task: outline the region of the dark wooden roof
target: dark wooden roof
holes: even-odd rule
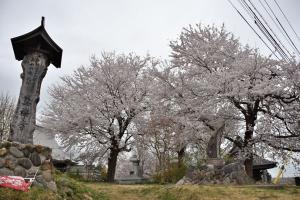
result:
[[[42,22],[40,26],[32,31],[23,35],[13,38],[11,40],[16,60],[23,60],[24,56],[34,50],[38,50],[44,53],[46,53],[50,61],[55,67],[60,68],[61,66],[62,50],[50,37],[46,31],[44,27],[44,18],[42,18]]]
[[[275,162],[268,160],[256,155],[254,155],[253,158],[253,169],[256,170],[254,169],[263,170],[273,168],[277,166],[277,162]]]

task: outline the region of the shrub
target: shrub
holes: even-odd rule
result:
[[[171,164],[169,168],[165,170],[157,172],[153,177],[154,181],[155,182],[164,184],[165,183],[175,183],[178,181],[185,175],[187,168],[185,165],[178,167],[177,163],[173,163],[175,164]]]

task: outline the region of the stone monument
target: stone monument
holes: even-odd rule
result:
[[[206,151],[207,155],[207,164],[212,167],[222,167],[225,163],[223,159],[220,159],[220,151],[221,139],[223,134],[225,123],[222,121],[217,121],[210,126],[213,127],[213,131],[208,143]]]
[[[137,156],[138,155],[134,155],[130,158],[130,162],[132,163],[132,168],[129,175],[118,179],[116,181],[121,184],[130,184],[143,183],[149,180],[145,178],[142,175],[141,170],[139,165],[140,161]]]
[[[11,39],[12,44],[16,60],[22,60],[22,64],[23,73],[21,74],[22,84],[16,109],[12,120],[10,132],[9,141],[14,141],[26,144],[28,143],[33,144],[33,133],[35,129],[36,121],[36,107],[39,101],[40,90],[43,79],[46,75],[48,66],[52,63],[55,67],[60,68],[61,66],[62,50],[50,37],[46,31],[44,25],[44,17],[42,17],[41,25],[37,28],[30,32],[20,36]]]

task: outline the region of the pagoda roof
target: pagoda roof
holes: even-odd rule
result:
[[[50,63],[52,63],[55,67],[60,68],[61,66],[62,51],[63,51],[50,37],[45,29],[44,24],[44,19],[42,16],[42,22],[40,26],[32,31],[20,36],[11,39],[12,44],[16,60],[23,60],[24,56],[31,52],[35,50],[36,51],[37,50],[46,54],[49,59]]]

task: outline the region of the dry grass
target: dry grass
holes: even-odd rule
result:
[[[219,199],[226,200],[294,200],[300,200],[300,188],[291,186],[277,189],[273,188],[261,188],[257,186],[246,186],[242,187],[234,186],[206,186],[202,185],[198,186],[194,185],[183,186],[167,185],[126,185],[104,184],[88,184],[88,186],[103,193],[105,193],[108,199],[115,200],[136,200],[140,199],[147,200],[209,200],[213,199],[215,200]]]

